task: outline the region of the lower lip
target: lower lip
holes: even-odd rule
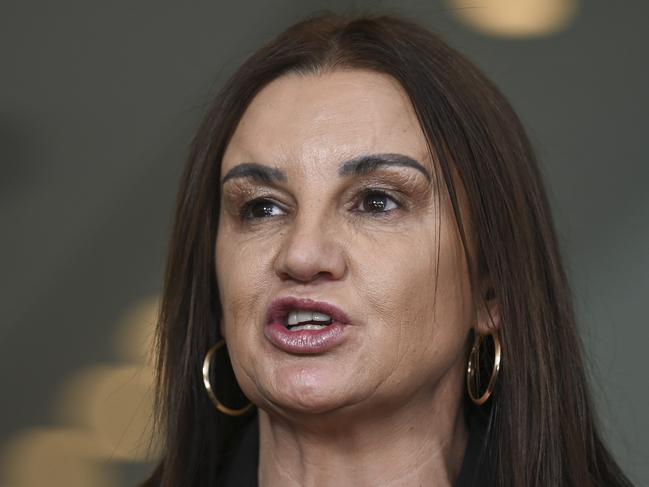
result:
[[[348,326],[335,322],[318,330],[309,330],[289,331],[282,323],[269,323],[265,328],[265,335],[270,342],[278,348],[288,353],[303,354],[315,354],[325,352],[340,344],[345,339],[345,328]]]

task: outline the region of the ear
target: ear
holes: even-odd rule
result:
[[[496,331],[500,329],[500,303],[499,299],[490,283],[488,283],[483,287],[477,307],[477,320],[475,328],[476,333],[487,334]]]

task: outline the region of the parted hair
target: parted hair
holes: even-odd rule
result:
[[[201,366],[207,350],[221,338],[219,331],[220,303],[215,271],[215,245],[221,199],[219,183],[222,155],[249,103],[265,85],[288,73],[316,74],[333,70],[361,69],[389,75],[401,85],[411,102],[429,146],[440,190],[448,192],[465,250],[469,233],[476,251],[464,253],[480,276],[488,277],[499,304],[503,360],[497,387],[482,411],[489,418],[483,457],[498,487],[599,486],[631,486],[603,444],[597,429],[567,277],[563,268],[548,201],[533,150],[520,121],[505,98],[478,68],[431,32],[411,21],[392,16],[347,17],[326,13],[294,25],[249,57],[220,90],[193,140],[178,195],[157,334],[157,428],[162,437],[163,453],[159,466],[143,486],[194,487],[215,486],[234,437],[249,419],[226,417],[215,410],[203,388]],[[219,378],[219,394],[238,394],[237,382]],[[470,217],[462,214],[458,200],[458,182],[463,185]],[[220,372],[231,377],[231,369]]]

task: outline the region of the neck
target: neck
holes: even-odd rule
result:
[[[460,401],[435,401],[430,398],[426,401],[409,400],[401,407],[388,412],[375,409],[358,414],[346,414],[337,412],[299,420],[272,415],[259,410],[260,442],[259,485],[263,487],[295,486],[306,487],[316,486],[321,487],[346,485],[369,486],[451,486],[459,474],[467,442],[468,433]]]

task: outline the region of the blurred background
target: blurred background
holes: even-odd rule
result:
[[[148,358],[177,185],[190,139],[212,95],[249,53],[290,24],[323,9],[346,12],[386,11],[410,16],[442,35],[449,43],[472,59],[498,84],[520,114],[536,147],[546,180],[574,294],[604,435],[624,469],[638,485],[649,485],[649,382],[645,373],[649,328],[646,310],[649,287],[649,169],[646,149],[649,106],[649,3],[640,1],[568,0],[416,0],[360,2],[303,0],[165,2],[34,1],[2,0],[0,12],[0,487],[134,485],[148,473],[156,458],[156,444],[150,444],[152,371]]]

